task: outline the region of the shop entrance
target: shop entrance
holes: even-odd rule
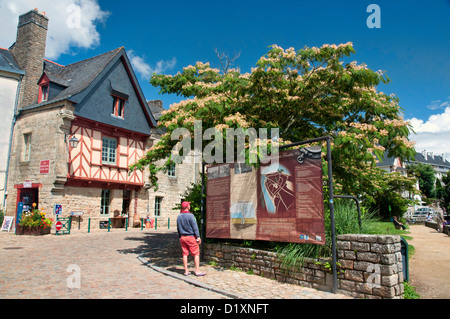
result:
[[[39,199],[38,197],[39,193],[39,188],[37,187],[34,187],[30,188],[18,188],[17,200],[16,209],[16,224],[20,221],[22,216],[22,212],[27,211],[31,211],[33,208],[33,203],[36,203],[36,207],[34,208],[38,209],[38,205]],[[22,210],[18,209],[20,201],[21,203],[22,201],[23,205]]]
[[[129,216],[129,210],[131,199],[131,190],[123,190],[123,194],[122,209],[122,214],[127,214],[125,215]]]

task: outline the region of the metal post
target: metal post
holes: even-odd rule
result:
[[[141,230],[143,230],[144,218],[141,218]]]
[[[333,197],[334,199],[333,190],[332,167],[331,144],[331,137],[328,136],[326,140],[327,142],[327,152],[328,174],[329,198],[330,215],[331,225],[332,249],[332,261],[333,283],[332,292],[335,293],[337,292],[337,272],[336,265],[337,261],[336,242],[335,224],[334,209],[334,204]]]
[[[358,220],[360,231],[362,228],[362,221],[361,216],[360,207],[358,199],[354,196],[348,195],[334,195],[334,198],[343,198],[352,199],[356,202],[358,214]]]
[[[170,229],[170,218],[168,218],[168,229]]]
[[[90,228],[91,218],[89,218],[88,221],[88,233],[90,233]]]
[[[204,197],[205,185],[204,181],[205,171],[205,162],[202,162],[202,176],[201,199],[201,236],[200,255],[200,259],[203,263],[204,259],[204,251],[205,231],[206,225],[205,220],[206,220],[205,216],[204,201]]]
[[[157,230],[157,223],[158,225],[157,220],[158,220],[156,216],[155,217],[155,230]]]
[[[108,218],[108,232],[110,232],[110,225],[111,221],[110,223],[110,218]]]
[[[125,229],[127,232],[128,228],[128,216],[125,221]]]

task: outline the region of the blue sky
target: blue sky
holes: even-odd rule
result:
[[[237,52],[241,54],[235,65],[245,72],[249,72],[259,58],[267,52],[270,45],[276,44],[284,48],[292,47],[297,48],[352,42],[357,53],[349,58],[368,65],[373,70],[385,70],[392,81],[389,85],[379,86],[379,90],[388,93],[395,93],[399,98],[407,120],[411,118],[417,132],[417,150],[424,148],[439,153],[446,152],[450,160],[450,145],[448,139],[450,135],[450,0],[419,1],[415,0],[377,0],[259,1],[231,0],[226,2],[204,1],[173,1],[63,0],[66,6],[55,8],[54,1],[42,0],[31,1],[27,0],[0,0],[0,16],[16,12],[23,13],[37,6],[40,11],[46,11],[50,19],[50,30],[64,19],[55,18],[58,12],[67,15],[67,6],[74,3],[83,7],[80,34],[86,23],[89,27],[81,37],[73,29],[68,32],[52,35],[55,41],[72,33],[72,38],[65,39],[65,47],[47,50],[48,57],[61,64],[66,65],[123,46],[128,51],[147,100],[162,99],[165,108],[181,99],[176,96],[158,95],[158,90],[149,84],[149,73],[155,71],[166,74],[177,74],[183,67],[199,61],[210,62],[213,67],[219,67],[214,48],[231,56]],[[366,21],[370,14],[366,8],[371,4],[376,4],[380,7],[381,28],[368,28]],[[13,39],[18,20],[12,24]],[[6,47],[11,44],[0,42],[0,47]],[[7,22],[0,22],[4,31]]]

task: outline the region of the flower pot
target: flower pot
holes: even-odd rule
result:
[[[25,235],[36,236],[50,234],[51,228],[52,227],[41,228],[37,227],[33,227],[17,225],[16,228],[16,235]]]

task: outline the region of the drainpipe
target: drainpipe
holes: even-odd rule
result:
[[[8,150],[6,169],[5,176],[4,192],[3,205],[3,209],[5,209],[6,200],[7,192],[8,192],[7,185],[10,158],[12,142],[14,128],[18,114],[17,110],[18,108],[18,103],[21,86],[22,80],[24,75],[20,75],[20,77],[18,81],[18,86],[16,94],[13,117],[11,125],[9,141]]]

